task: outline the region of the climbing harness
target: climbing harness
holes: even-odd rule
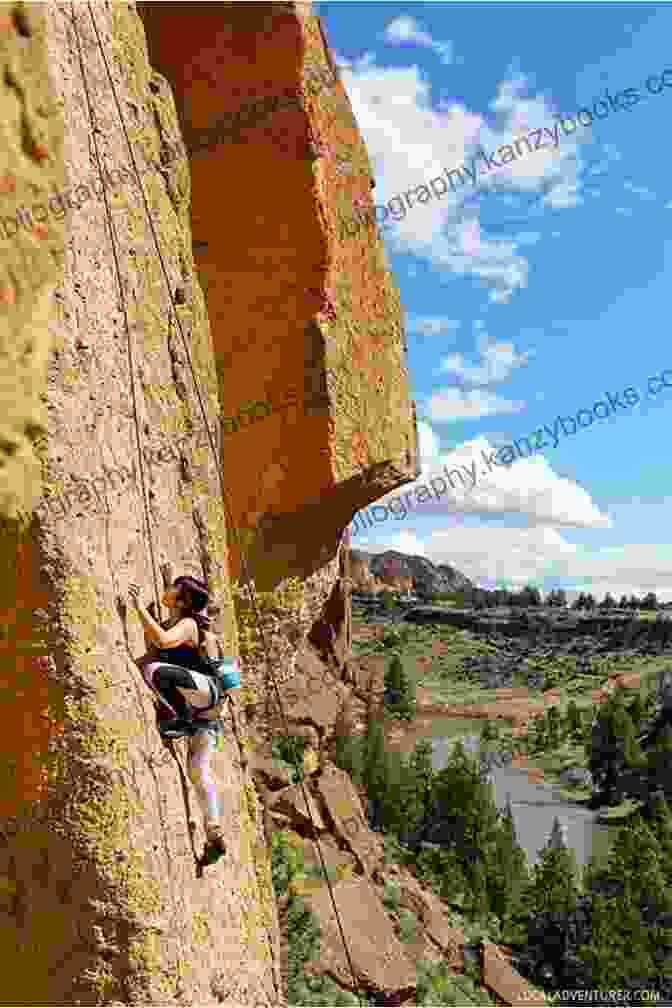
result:
[[[188,345],[177,309],[169,277],[162,254],[133,149],[94,15],[90,0],[87,5],[134,170],[171,306],[171,311],[180,333],[185,353],[218,475],[223,505],[229,529],[233,532],[239,552],[244,581],[265,656],[268,679],[273,683],[286,734],[290,734],[288,721],[270,658],[270,653],[251,580],[245,552],[232,516],[224,483],[222,459],[218,454],[208,420]],[[161,612],[156,571],[156,567],[144,472],[140,427],[135,389],[135,375],[130,327],[124,287],[117,251],[117,238],[103,177],[102,168],[98,149],[97,134],[102,132],[96,123],[88,87],[73,0],[70,1],[71,17],[77,42],[98,171],[100,177],[127,339],[141,491],[143,499],[147,543],[149,550],[157,614]],[[319,856],[352,979],[354,990],[360,1004],[357,979],[335,900],[331,881],[319,840],[304,781],[298,779],[312,827],[312,838]],[[236,738],[240,748],[243,768],[247,767],[230,696],[229,699]],[[181,764],[173,750],[170,742],[171,753],[178,764],[185,794],[188,798]],[[269,944],[273,961],[273,946],[269,935]],[[203,865],[199,864],[197,874],[202,871]]]

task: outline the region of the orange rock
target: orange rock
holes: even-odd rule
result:
[[[40,161],[45,160],[49,155],[49,150],[45,144],[38,142],[33,142],[31,149],[31,156]]]

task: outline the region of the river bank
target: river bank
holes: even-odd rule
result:
[[[476,662],[484,659],[497,669],[498,649],[494,642],[454,628],[414,628],[406,632],[355,624],[352,629],[359,648],[355,680],[367,697],[369,709],[383,703],[385,669],[394,650],[400,654],[416,685],[416,715],[411,723],[390,721],[386,725],[386,745],[409,754],[420,739],[431,739],[434,752],[447,753],[446,743],[460,737],[472,751],[486,719],[498,724],[500,753],[508,754],[491,773],[498,806],[504,805],[507,794],[513,794],[514,815],[521,823],[521,844],[534,861],[544,830],[549,831],[554,814],[561,814],[567,823],[570,842],[576,849],[578,863],[586,863],[591,852],[606,853],[609,845],[609,824],[617,824],[638,804],[628,801],[595,814],[587,806],[592,793],[589,788],[569,785],[563,772],[570,768],[587,769],[584,745],[565,742],[554,750],[532,756],[518,750],[536,717],[554,706],[564,712],[572,699],[581,710],[601,705],[620,685],[631,693],[652,683],[661,667],[669,664],[669,657],[602,653],[591,665],[580,659],[575,664],[562,654],[554,664],[546,644],[538,661],[533,645],[522,643],[525,660],[515,669],[513,685],[488,688],[470,670]],[[545,690],[524,685],[521,678],[535,674],[541,664],[547,681],[562,680]],[[507,642],[506,657],[511,663],[511,642]]]

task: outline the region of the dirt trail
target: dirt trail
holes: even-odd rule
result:
[[[472,719],[505,719],[513,721],[513,734],[518,735],[527,731],[528,724],[540,713],[563,702],[563,691],[559,688],[549,690],[540,697],[531,697],[526,687],[512,687],[493,690],[494,698],[481,703],[435,703],[430,690],[418,687],[417,692],[417,714],[422,719],[439,716]],[[613,673],[602,686],[575,697],[579,706],[589,700],[592,704],[603,704],[619,683],[628,689],[637,690],[641,683],[641,672],[627,673]]]

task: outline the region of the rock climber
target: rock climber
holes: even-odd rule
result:
[[[217,701],[217,692],[212,680],[202,672],[203,664],[199,653],[201,633],[209,628],[210,622],[205,612],[210,600],[207,587],[202,581],[190,576],[180,576],[163,594],[160,601],[170,612],[170,619],[160,625],[139,599],[139,587],[134,584],[129,586],[129,596],[142,623],[148,653],[138,664],[147,683],[159,692],[178,716],[168,719],[160,716],[159,730],[168,737],[183,733],[188,735],[188,771],[202,811],[207,842],[203,863],[208,863],[227,852],[220,820],[220,805],[218,791],[211,769],[211,757],[216,748],[218,735],[223,731],[220,707],[213,706]]]

